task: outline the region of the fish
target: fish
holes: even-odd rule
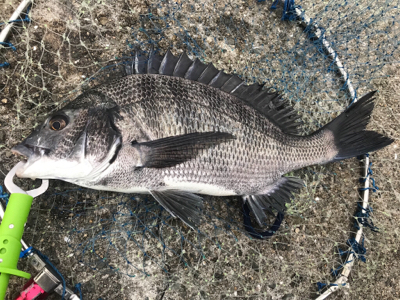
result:
[[[329,123],[309,135],[301,135],[301,117],[279,93],[257,83],[248,85],[239,76],[219,70],[211,63],[205,64],[197,58],[193,60],[184,52],[178,56],[173,55],[169,49],[163,56],[153,49],[147,52],[138,49],[132,57],[126,57],[111,66],[108,77],[103,82],[86,90],[59,110],[48,116],[24,141],[12,148],[13,153],[27,157],[16,173],[18,177],[61,180],[92,189],[128,193],[149,194],[174,217],[178,217],[195,230],[200,225],[204,196],[239,196],[247,203],[258,223],[263,225],[269,213],[283,212],[295,193],[304,186],[302,179],[284,175],[310,165],[330,163],[378,150],[391,144],[394,140],[376,132],[365,130],[374,107],[375,92],[367,93]]]

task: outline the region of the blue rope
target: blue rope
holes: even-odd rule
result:
[[[362,207],[359,203],[358,206],[359,210],[356,212],[355,217],[356,220],[354,226],[357,230],[360,229],[359,223],[360,224],[361,224],[365,227],[369,227],[371,231],[375,232],[379,232],[379,228],[375,226],[373,222],[370,218],[370,213],[374,212],[373,211],[371,207],[367,205],[367,208]]]
[[[349,261],[347,261],[335,269],[331,269],[331,272],[333,276],[337,277],[339,275],[339,271],[347,264],[353,261],[351,260]],[[339,250],[339,254],[341,252],[340,248]],[[345,253],[344,251],[343,253]]]
[[[344,251],[339,248],[339,255],[341,256],[345,254],[352,254],[350,253],[356,254],[357,259],[362,260],[365,264],[366,260],[365,256],[366,252],[366,248],[364,246],[364,240],[363,238],[360,245],[358,242],[354,239],[356,238],[352,238],[347,241],[347,244],[353,249],[351,250]],[[331,272],[335,277],[339,275],[339,271],[347,264],[351,262],[352,260],[348,261],[346,261],[346,262],[335,269],[331,269]]]
[[[348,254],[346,253],[350,254],[352,253],[356,254],[357,258],[364,262],[366,262],[365,253],[366,253],[366,249],[364,246],[364,240],[363,238],[360,245],[358,242],[354,239],[356,238],[352,238],[347,241],[347,243],[350,247],[351,245],[352,250],[342,251],[339,247],[339,255]]]
[[[280,18],[284,21],[292,21],[297,19],[298,18],[295,12],[294,12],[296,7],[300,7],[301,6],[296,6],[294,0],[285,0],[283,8],[282,18]],[[277,9],[277,6],[279,2],[279,0],[275,0],[271,6],[272,11],[273,10]],[[262,1],[257,1],[260,2]]]
[[[31,5],[29,5],[25,14],[25,17],[22,19],[11,20],[6,23],[9,24],[7,23],[25,22],[30,22],[31,20],[29,17],[29,12],[31,8]],[[15,51],[17,50],[15,46],[13,46],[11,42],[0,42],[0,45],[6,46],[11,48],[14,52]],[[3,62],[5,63],[0,63],[0,68],[3,68],[8,67],[11,65],[7,62]],[[0,26],[7,24],[5,23],[0,23]]]
[[[355,215],[356,221],[354,225],[356,229],[360,229],[359,223],[366,227],[369,227],[373,231],[377,232],[378,228],[375,226],[370,218],[370,215],[373,211],[371,207],[364,208],[359,202],[358,205],[358,210]],[[365,253],[366,255],[366,249],[364,246],[364,239],[362,239],[361,244],[356,241],[355,238],[352,238],[347,241],[347,243],[351,248],[351,250],[344,251],[339,248],[339,255],[341,256],[345,254],[356,254],[356,258],[366,263]],[[360,178],[360,183],[364,183],[369,178],[372,182],[372,188],[361,188],[358,190],[365,190],[369,189],[375,192],[379,189],[375,184],[375,180],[371,177],[373,174],[372,168],[371,170],[372,163],[370,163],[367,172],[367,176],[364,178]],[[331,269],[331,272],[335,277],[339,275],[339,271],[343,268],[345,264],[346,264],[352,261],[347,261],[335,269]],[[319,290],[327,284],[317,283]],[[358,159],[361,160],[363,156],[359,156]],[[364,156],[369,156],[369,153]]]
[[[81,283],[77,283],[79,284],[76,284],[74,288],[74,292],[78,292],[79,294],[80,300],[84,299],[83,298],[81,288]]]
[[[250,214],[250,209],[247,203],[248,202],[243,202],[243,219],[244,227],[249,234],[254,238],[259,239],[264,239],[273,236],[279,228],[284,218],[284,214],[280,212],[279,211],[277,215],[274,224],[267,230],[263,232],[260,232],[256,231],[252,224]]]
[[[319,291],[324,288],[324,287],[328,285],[329,284],[318,282],[317,283],[318,291]],[[338,284],[332,283],[330,283],[329,286],[338,286]],[[342,285],[341,283],[341,286],[345,286],[346,284],[347,283],[343,283]]]
[[[23,251],[21,251],[19,258],[24,258],[31,254],[32,253],[32,249],[33,249],[31,245],[30,247]]]
[[[327,285],[326,283],[317,282],[318,291],[320,291],[323,287]]]
[[[0,184],[0,199],[4,199],[6,203],[6,205],[8,204],[9,196],[9,194],[3,191],[3,188]]]
[[[366,180],[369,179],[372,181],[372,187],[364,188],[359,188],[360,191],[369,190],[373,190],[371,191],[375,192],[380,189],[376,186],[376,184],[375,179],[372,177],[373,173],[372,168],[371,170],[372,164],[371,162],[368,167],[367,174],[368,175],[364,178],[360,178],[360,183],[365,183]],[[358,159],[361,160],[362,158],[362,156],[359,156]],[[366,157],[369,157],[369,154],[365,154]]]
[[[372,187],[364,188],[359,188],[360,191],[369,190],[373,190],[371,191],[375,192],[380,189],[376,186],[375,178],[374,180],[373,176],[372,178],[373,172],[371,168],[372,164],[371,162],[368,167],[367,174],[368,175],[364,178],[360,178],[360,183],[364,183],[367,179],[370,179],[372,182]]]
[[[10,48],[14,51],[15,51],[17,50],[15,46],[10,42],[0,42],[0,45],[6,46]]]
[[[9,23],[25,22],[29,22],[32,20],[29,17],[29,12],[31,8],[31,5],[29,5],[25,14],[25,17],[22,19],[11,20],[7,22],[0,23],[0,26],[2,26]]]
[[[14,51],[16,51],[16,47],[10,42],[0,42],[0,45],[6,46],[10,48]],[[0,66],[1,67],[7,67],[11,65],[7,62],[3,62],[5,63],[1,63]]]
[[[366,207],[368,208],[363,208],[359,203],[358,206],[359,210],[357,211],[355,215],[356,221],[354,225],[356,229],[360,229],[359,223],[366,227],[369,227],[372,231],[377,232],[379,231],[379,228],[375,226],[370,218],[370,213],[374,212],[370,206]],[[371,190],[375,192],[380,189],[377,187],[375,180],[372,176],[373,174],[372,168],[372,163],[370,163],[367,170],[367,176],[359,179],[360,183],[365,183],[368,179],[372,181],[372,187],[364,188],[359,188],[360,191]],[[364,157],[360,156],[357,158],[360,160]],[[369,157],[369,154],[365,154],[366,157]]]
[[[355,254],[357,254],[357,258],[364,262],[365,264],[366,260],[365,256],[366,252],[366,248],[364,246],[364,237],[361,241],[361,244],[358,243],[355,239],[356,238],[352,238],[348,240],[348,243],[352,248]]]

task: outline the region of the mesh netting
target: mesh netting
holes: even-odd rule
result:
[[[151,197],[89,190],[58,181],[51,181],[49,191],[35,200],[24,235],[26,241],[47,255],[63,274],[69,286],[81,282],[84,299],[243,299],[307,299],[318,297],[318,287],[335,281],[334,271],[346,262],[340,251],[349,249],[348,240],[355,235],[354,218],[360,198],[359,192],[362,164],[355,158],[338,163],[309,167],[294,173],[305,181],[306,185],[288,207],[284,222],[273,238],[261,241],[252,239],[243,228],[241,200],[233,198],[206,198],[205,218],[198,232],[191,230],[180,221],[172,218]],[[323,50],[321,39],[315,38],[309,27],[304,28],[296,21],[281,21],[282,5],[271,11],[272,2],[242,1],[109,1],[105,0],[49,1],[36,0],[30,9],[29,22],[16,22],[8,39],[17,51],[4,44],[0,52],[0,160],[0,182],[18,159],[11,154],[10,148],[24,138],[49,113],[58,109],[67,101],[92,84],[91,80],[108,62],[127,54],[137,47],[147,51],[153,46],[162,53],[169,49],[176,55],[184,51],[227,72],[237,74],[249,83],[265,83],[282,93],[302,115],[304,133],[310,133],[329,121],[345,108],[352,100],[332,61]],[[378,90],[377,103],[369,128],[393,138],[399,139],[399,29],[400,14],[397,1],[332,1],[296,1],[320,28],[346,68],[358,96],[372,90]],[[366,263],[359,261],[354,266],[348,283],[330,299],[388,299],[400,297],[398,239],[399,208],[398,149],[399,144],[397,139],[392,146],[371,155],[373,176],[378,187],[371,195],[372,218],[380,233],[365,230]],[[0,22],[7,22],[20,1],[10,0],[0,5]],[[22,285],[22,280],[14,278],[9,287],[14,295]],[[37,183],[27,180],[15,180],[26,189]]]

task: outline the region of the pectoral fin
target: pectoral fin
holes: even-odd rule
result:
[[[149,192],[173,217],[178,217],[189,226],[194,229],[196,229],[200,223],[201,217],[201,210],[203,206],[203,202],[201,197],[197,195],[188,192],[177,190],[173,190],[157,191],[153,190]]]
[[[139,162],[137,167],[154,168],[162,168],[171,167],[194,158],[203,150],[224,142],[226,142],[235,138],[232,134],[220,132],[205,132],[199,133],[197,132],[188,134],[163,138],[161,139],[140,143],[132,143],[132,146],[136,148],[139,153]]]

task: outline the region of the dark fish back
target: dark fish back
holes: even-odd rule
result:
[[[288,101],[282,99],[282,97],[276,92],[259,84],[248,85],[240,78],[236,75],[229,74],[215,68],[212,63],[207,65],[201,62],[198,58],[193,61],[189,58],[185,52],[178,57],[174,56],[169,49],[164,56],[159,55],[157,51],[151,49],[148,54],[142,50],[138,50],[131,56],[122,58],[118,60],[113,64],[105,67],[104,70],[107,74],[108,78],[122,78],[126,76],[136,75],[155,74],[178,77],[186,79],[218,89],[223,92],[235,97],[240,100],[245,104],[255,109],[266,117],[276,126],[282,130],[282,132],[290,134],[299,134],[299,116]]]

